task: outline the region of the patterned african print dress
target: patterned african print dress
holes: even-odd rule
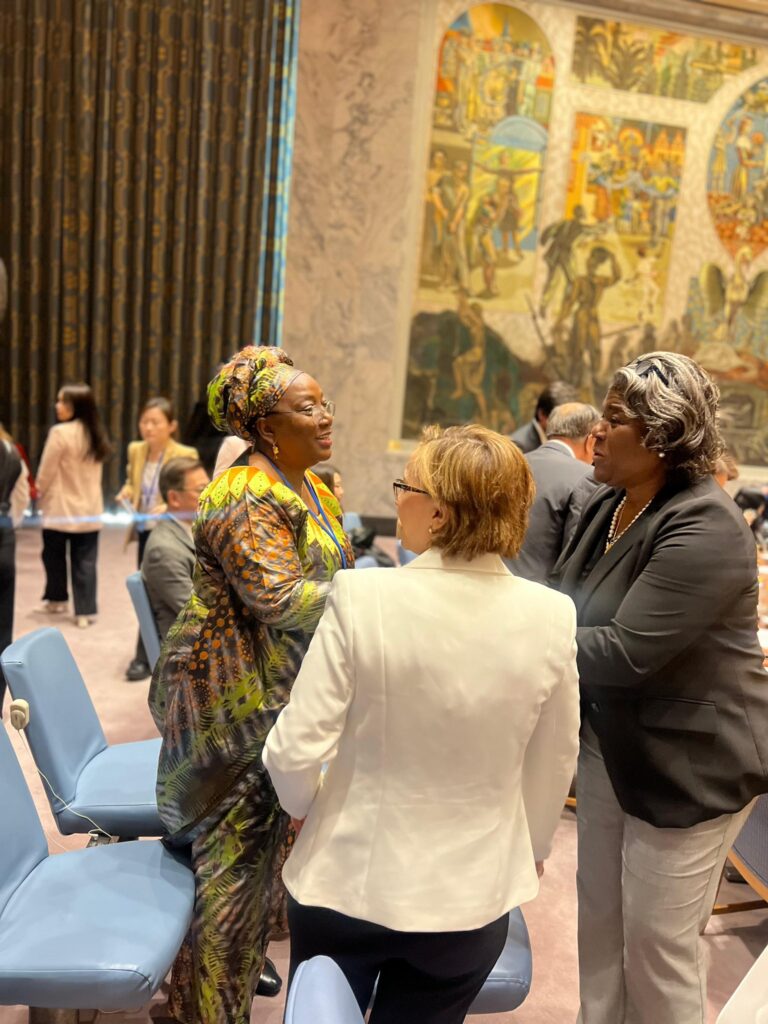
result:
[[[192,928],[174,969],[169,1009],[180,1021],[225,1024],[246,1022],[266,947],[271,892],[287,824],[260,760],[264,740],[284,704],[323,610],[332,575],[342,566],[341,549],[350,566],[354,558],[340,524],[339,503],[317,477],[308,473],[334,534],[332,538],[290,487],[256,467],[234,467],[215,479],[203,493],[194,532],[197,557],[192,595],[168,635],[152,678],[149,706],[163,738],[158,771],[157,797],[161,817],[174,844],[190,844],[198,894]]]

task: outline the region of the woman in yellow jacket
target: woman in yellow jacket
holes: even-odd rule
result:
[[[149,398],[140,412],[139,429],[141,440],[129,442],[127,453],[126,481],[117,496],[117,500],[130,507],[136,517],[128,540],[138,539],[138,567],[140,568],[146,543],[154,523],[152,517],[163,511],[159,487],[160,472],[165,462],[177,457],[199,458],[196,448],[181,444],[172,438],[178,427],[171,402],[162,396]],[[135,655],[126,672],[126,680],[137,681],[148,678],[151,672],[144,647],[139,636]]]

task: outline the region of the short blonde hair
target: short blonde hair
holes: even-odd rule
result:
[[[495,553],[512,559],[518,555],[527,529],[529,511],[535,494],[533,479],[528,463],[519,449],[510,439],[480,425],[470,424],[443,429],[435,426],[425,428],[420,443],[411,457],[410,466],[418,482],[446,512],[446,522],[433,537],[433,545],[447,555],[471,559],[486,553]]]

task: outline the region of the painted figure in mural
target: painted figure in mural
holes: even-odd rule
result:
[[[518,262],[522,261],[523,255],[520,245],[520,227],[522,210],[515,186],[517,179],[531,175],[541,174],[541,167],[514,169],[507,167],[507,154],[503,151],[499,157],[499,164],[494,168],[476,160],[475,167],[497,177],[496,195],[498,208],[498,228],[502,241],[502,255],[507,258],[509,251],[509,241],[511,236],[513,247]]]
[[[603,246],[594,246],[589,253],[585,273],[576,277],[572,288],[567,294],[553,329],[556,350],[562,363],[561,376],[577,387],[590,386],[598,394],[601,363],[601,329],[599,317],[599,305],[605,291],[621,279],[621,270],[615,255]],[[566,320],[573,313],[570,328],[566,336]],[[609,267],[607,274],[601,273],[601,268],[607,263]],[[590,378],[586,378],[585,362],[589,364]]]
[[[476,403],[478,421],[485,424],[488,420],[488,409],[483,387],[486,365],[486,328],[481,305],[476,302],[468,303],[466,290],[459,288],[458,314],[462,323],[468,330],[471,340],[469,348],[454,357],[452,367],[456,387],[450,398],[459,399],[467,393],[471,394]]]
[[[639,283],[641,288],[641,298],[640,305],[637,316],[640,321],[652,317],[655,313],[661,290],[658,281],[658,256],[652,247],[639,246],[637,250],[638,257],[633,276],[627,279],[627,284]]]
[[[572,287],[575,276],[573,248],[577,240],[592,230],[585,223],[586,214],[583,205],[575,205],[572,216],[548,225],[541,234],[541,243],[545,248],[544,259],[547,265],[547,275],[539,305],[539,316],[544,317],[555,291],[560,283],[563,287],[563,301]]]
[[[424,230],[422,248],[422,274],[432,276],[439,274],[447,215],[438,186],[446,173],[446,156],[444,150],[435,150],[427,174],[427,183],[425,201]]]
[[[722,193],[726,191],[727,169],[727,137],[721,128],[716,134],[713,144],[713,157],[710,175],[710,189],[715,192]]]
[[[473,264],[480,263],[485,287],[483,297],[493,297],[500,294],[496,283],[496,272],[498,257],[494,236],[501,214],[498,198],[496,192],[490,192],[481,197],[474,215],[472,223]]]
[[[460,160],[454,162],[451,173],[441,177],[436,187],[441,213],[444,218],[444,227],[441,251],[441,264],[440,287],[449,287],[458,283],[462,287],[469,288],[469,270],[466,246],[466,213],[470,192],[467,182],[468,166],[466,162]]]
[[[753,120],[749,117],[745,117],[739,122],[735,142],[737,164],[731,177],[730,188],[731,195],[737,200],[743,199],[749,193],[750,177],[750,170],[761,166],[761,162],[755,158],[756,144],[759,140],[754,137],[752,133]]]

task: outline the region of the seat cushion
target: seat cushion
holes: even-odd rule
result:
[[[516,1009],[526,998],[530,989],[532,978],[532,957],[527,929],[522,913],[518,908],[510,911],[507,941],[500,957],[470,1008],[470,1014],[478,1014],[506,1012]]]
[[[61,1008],[135,1009],[148,1001],[166,976],[189,926],[194,899],[194,874],[181,857],[166,850],[161,842],[154,840],[101,846],[50,856],[41,862],[17,889],[0,915],[0,1004]]]
[[[284,1024],[364,1024],[364,1020],[352,991],[342,971],[335,961],[326,956],[316,956],[298,966],[287,998]]]
[[[161,836],[164,831],[158,812],[155,791],[161,739],[149,740],[109,746],[94,757],[83,770],[78,780],[75,797],[71,803],[73,809],[91,818],[109,833],[116,836],[139,837]],[[57,816],[59,827],[63,834],[86,833],[94,827],[67,809],[62,809]]]

